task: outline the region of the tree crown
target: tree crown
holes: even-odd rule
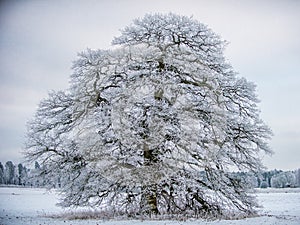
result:
[[[115,206],[126,206],[120,210],[147,213],[177,213],[189,210],[216,212],[220,213],[228,207],[250,212],[254,204],[250,196],[245,193],[247,186],[227,172],[233,167],[242,170],[256,171],[262,167],[259,157],[261,151],[270,152],[267,141],[271,134],[270,130],[259,117],[255,85],[243,78],[238,78],[223,56],[224,41],[204,25],[190,18],[173,14],[154,14],[135,20],[133,24],[125,28],[120,36],[114,39],[113,44],[120,46],[113,50],[87,50],[79,54],[79,58],[74,63],[69,90],[49,94],[49,98],[42,101],[34,119],[29,123],[28,130],[27,157],[33,160],[40,159],[43,163],[44,174],[55,176],[67,175],[63,191],[66,196],[63,205],[96,205],[107,199]],[[211,196],[209,191],[214,191],[215,195]]]

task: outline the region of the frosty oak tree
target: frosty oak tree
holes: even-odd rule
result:
[[[255,85],[237,76],[223,56],[224,42],[206,26],[190,18],[171,14],[166,15],[154,14],[136,20],[122,31],[121,36],[114,39],[113,44],[117,46],[111,50],[87,50],[79,55],[73,66],[74,72],[71,76],[69,88],[65,91],[50,93],[48,98],[41,102],[34,118],[28,125],[28,138],[26,146],[26,154],[29,160],[37,160],[42,163],[43,175],[51,179],[61,178],[63,198],[62,206],[101,206],[119,213],[130,215],[173,214],[219,215],[234,210],[246,213],[252,213],[256,205],[254,199],[246,192],[248,185],[228,172],[232,169],[238,170],[257,171],[262,167],[258,154],[262,152],[270,152],[266,141],[270,136],[270,130],[259,117],[255,92]]]

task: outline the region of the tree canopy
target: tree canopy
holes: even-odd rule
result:
[[[35,116],[28,124],[26,155],[30,160],[38,160],[43,166],[43,174],[55,179],[60,176],[62,184],[63,206],[98,206],[128,215],[172,214],[205,215],[219,215],[234,210],[252,214],[256,205],[254,199],[246,192],[248,185],[228,172],[232,170],[245,171],[258,171],[262,166],[259,156],[261,152],[271,153],[267,141],[271,135],[271,131],[259,117],[258,101],[255,91],[255,85],[244,78],[239,78],[225,58],[223,52],[226,43],[205,25],[188,17],[171,14],[149,14],[143,18],[134,20],[112,43],[116,46],[110,50],[87,50],[79,54],[78,58],[73,65],[73,73],[70,78],[70,87],[63,91],[50,93],[48,98],[41,101]]]

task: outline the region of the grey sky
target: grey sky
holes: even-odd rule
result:
[[[294,0],[272,0],[268,1],[224,0],[215,1],[187,0],[153,0],[149,1],[129,0],[70,1],[64,0],[28,1],[1,1],[0,6],[0,162],[11,160],[18,162],[22,159],[21,151],[24,142],[25,128],[26,121],[32,117],[39,101],[51,90],[67,89],[69,76],[72,72],[70,68],[77,53],[88,48],[96,49],[101,48],[109,48],[113,37],[119,35],[119,30],[130,24],[134,18],[141,17],[146,13],[157,12],[172,12],[193,17],[206,24],[230,43],[225,52],[226,57],[240,75],[257,84],[262,117],[272,129],[275,134],[270,144],[275,153],[272,157],[264,157],[263,161],[268,168],[295,169],[300,167],[300,41],[300,1]]]

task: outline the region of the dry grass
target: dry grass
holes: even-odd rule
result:
[[[140,221],[147,220],[167,220],[186,221],[192,219],[202,219],[210,221],[215,220],[221,219],[230,220],[238,220],[258,216],[255,214],[251,215],[239,214],[230,213],[230,215],[215,216],[209,215],[197,215],[197,216],[188,213],[184,214],[160,215],[146,215],[131,214],[119,212],[106,211],[102,210],[103,211],[97,210],[88,209],[86,210],[77,210],[60,213],[58,214],[44,215],[45,217],[58,219],[71,220],[142,220]]]

